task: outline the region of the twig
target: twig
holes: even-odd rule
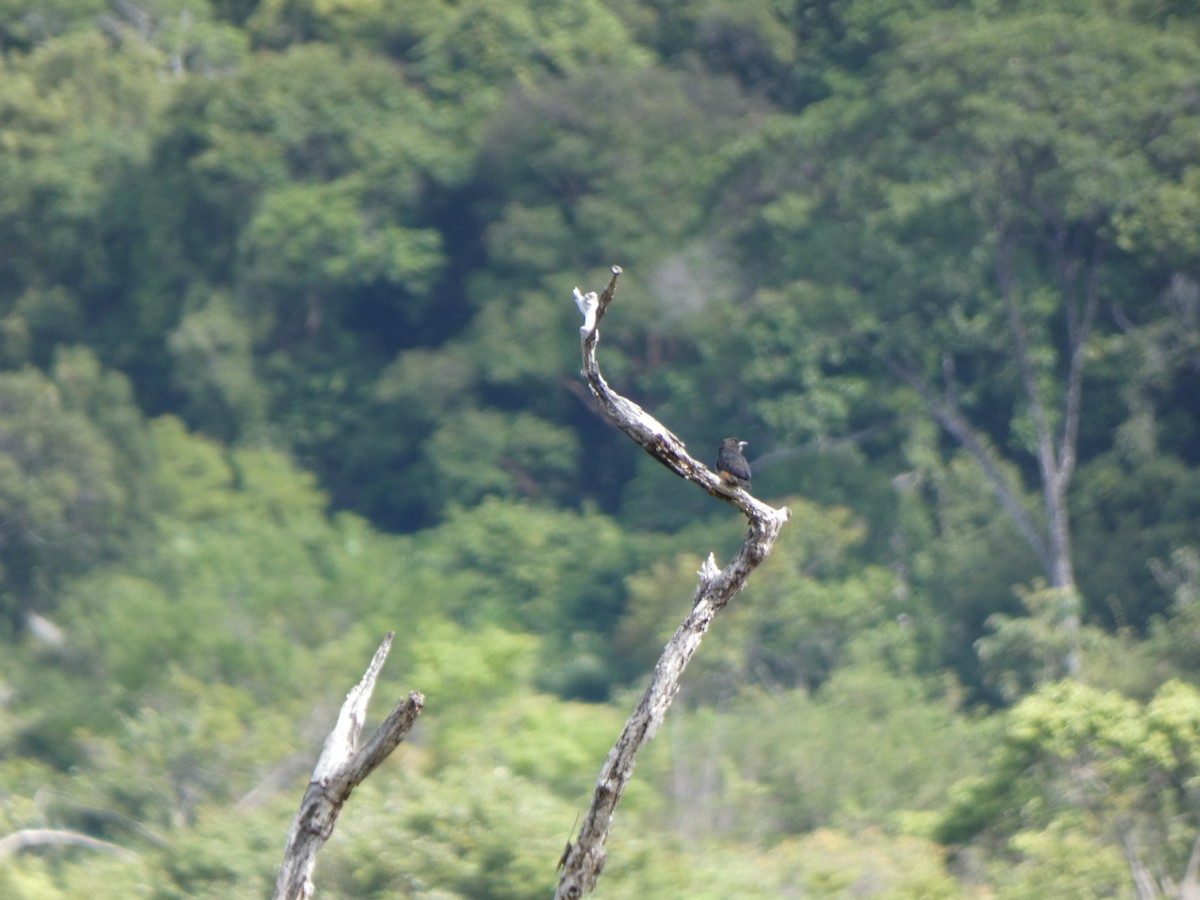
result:
[[[723,570],[719,570],[711,552],[698,573],[700,578],[691,609],[664,650],[648,687],[605,762],[577,841],[566,850],[555,900],[575,900],[595,889],[606,859],[606,843],[616,807],[632,775],[636,754],[650,739],[661,724],[678,689],[682,674],[715,616],[744,587],[752,570],[769,555],[781,527],[791,515],[787,507],[776,509],[752,497],[746,490],[727,485],[718,475],[689,455],[682,441],[638,405],[612,391],[601,375],[595,354],[599,336],[598,326],[614,296],[621,268],[614,266],[610,283],[602,294],[573,292],[585,323],[581,330],[584,379],[604,416],[671,471],[744,512],[750,525],[743,547]]]

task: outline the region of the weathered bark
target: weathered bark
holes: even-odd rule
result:
[[[682,441],[640,407],[611,390],[602,377],[595,357],[600,321],[614,295],[620,267],[613,267],[611,281],[602,295],[575,293],[575,300],[586,321],[581,329],[584,378],[601,413],[667,468],[716,497],[737,507],[750,521],[744,546],[724,569],[719,570],[711,553],[701,568],[691,610],[665,648],[646,691],[609,754],[598,779],[592,802],[583,820],[578,839],[568,845],[561,861],[562,871],[556,895],[557,900],[577,899],[595,888],[606,860],[606,844],[615,810],[632,775],[637,752],[656,733],[677,691],[683,671],[715,616],[744,587],[753,569],[769,555],[780,529],[790,516],[788,508],[776,509],[754,498],[745,490],[728,486],[718,475],[688,454]]]
[[[312,875],[318,852],[332,834],[338,815],[353,789],[383,762],[409,731],[424,707],[424,697],[415,691],[399,702],[363,747],[358,750],[358,742],[365,720],[367,708],[379,674],[390,650],[394,632],[389,632],[378,649],[361,681],[348,694],[333,730],[328,735],[289,835],[274,897],[278,900],[313,897]]]

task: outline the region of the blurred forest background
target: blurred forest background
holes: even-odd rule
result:
[[[0,854],[3,898],[254,897],[270,893],[289,825],[323,737],[386,630],[399,632],[375,705],[419,689],[429,704],[410,741],[354,795],[316,871],[321,897],[550,897],[556,859],[662,644],[686,611],[703,555],[727,561],[746,524],[730,509],[670,475],[594,415],[581,388],[574,286],[599,290],[615,262],[627,271],[599,348],[606,375],[708,460],[727,433],[749,440],[756,495],[795,511],[774,554],[708,638],[617,816],[599,897],[1155,898],[1200,888],[1200,6],[1180,0],[0,0],[0,837],[33,828],[74,829],[128,852],[45,846]]]

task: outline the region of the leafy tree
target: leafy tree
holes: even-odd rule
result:
[[[1197,875],[1189,862],[1198,844],[1196,774],[1200,761],[1200,692],[1179,681],[1165,683],[1145,706],[1112,692],[1104,692],[1065,680],[1030,695],[1005,715],[1005,733],[986,776],[961,784],[939,828],[939,838],[950,843],[968,840],[986,831],[1000,836],[1047,830],[1087,836],[1121,853],[1138,896],[1155,896],[1173,883],[1185,891],[1194,889]],[[1028,838],[1010,843],[1009,850],[1019,861],[1023,847],[1041,855],[1047,842]]]
[[[246,35],[238,29],[215,20],[213,6],[206,0],[147,0],[137,5],[113,5],[108,15],[100,18],[105,29],[121,42],[143,42],[158,49],[163,54],[165,67],[178,79],[190,74],[212,75],[231,71],[243,60],[247,49]]]
[[[599,65],[634,70],[649,61],[649,55],[632,41],[619,18],[601,0],[539,0],[500,7],[482,0],[472,0],[463,4],[439,4],[438,15],[427,18],[428,28],[412,47],[410,66],[432,96],[464,104],[478,123],[512,85],[530,84],[546,76],[568,76]]]
[[[66,32],[85,29],[92,25],[96,16],[108,9],[108,4],[102,0],[90,0],[86,3],[75,0],[41,3],[36,0],[7,0],[0,8],[0,49],[7,53],[15,49],[26,51]]]
[[[980,0],[443,2],[438,0],[147,0],[131,3],[0,1],[0,685],[0,836],[24,827],[75,828],[137,850],[136,860],[62,847],[4,859],[0,896],[221,896],[268,891],[297,786],[288,757],[315,755],[313,698],[332,709],[383,631],[400,626],[385,694],[421,687],[435,709],[408,755],[363,792],[326,864],[322,890],[340,895],[520,896],[549,883],[578,799],[621,714],[605,700],[651,663],[696,581],[695,538],[725,554],[743,525],[709,513],[619,447],[573,387],[575,314],[564,301],[580,272],[619,262],[630,268],[626,316],[605,333],[612,378],[681,426],[699,458],[729,432],[751,439],[756,494],[790,499],[798,521],[702,658],[622,810],[622,849],[605,877],[610,896],[960,896],[982,881],[997,897],[1084,896],[1194,888],[1196,695],[1199,650],[1197,531],[1200,140],[1194,5],[1177,0]],[[983,698],[1019,704],[987,719],[965,713],[956,674]],[[1087,685],[1052,683],[1081,652]],[[955,884],[931,832],[954,847]]]
[[[566,78],[516,88],[490,119],[481,143],[471,211],[484,226],[478,271],[463,285],[474,314],[460,338],[441,348],[457,371],[473,375],[459,401],[513,412],[537,397],[533,410],[542,418],[571,427],[581,438],[575,471],[588,473],[586,479],[576,477],[556,499],[564,504],[583,494],[614,510],[619,484],[629,476],[630,458],[618,453],[612,436],[571,391],[563,391],[564,374],[577,369],[576,350],[559,337],[574,330],[573,309],[562,301],[578,271],[612,263],[618,253],[624,265],[645,267],[645,280],[628,289],[642,301],[630,308],[629,329],[608,334],[617,384],[636,372],[640,384],[657,395],[665,394],[655,382],[665,363],[682,350],[686,320],[714,300],[717,287],[688,272],[689,261],[703,257],[704,247],[682,252],[701,212],[697,202],[722,146],[761,119],[763,106],[743,96],[730,80],[696,73],[690,76],[651,67],[625,68],[596,66],[572,71]],[[557,454],[556,441],[541,452]]]
[[[1168,559],[1155,560],[1156,580],[1173,596],[1170,610],[1151,620],[1146,643],[1147,652],[1156,660],[1169,663],[1191,680],[1195,680],[1197,649],[1200,645],[1200,572],[1200,549],[1193,545],[1174,550]]]
[[[465,410],[440,426],[428,440],[425,450],[433,476],[431,501],[452,496],[464,504],[474,504],[488,497],[540,499],[565,495],[565,486],[573,483],[578,452],[577,440],[573,432],[527,413],[509,415],[489,410]]]
[[[374,222],[364,208],[363,188],[354,179],[322,184],[290,184],[268,193],[244,230],[240,251],[244,289],[272,309],[274,339],[286,343],[314,337],[327,327],[326,321],[345,319],[346,312],[330,308],[329,303],[351,298],[361,289],[382,283],[403,294],[423,294],[442,261],[438,237],[432,231]]]
[[[702,213],[696,202],[712,174],[716,156],[724,145],[758,124],[766,109],[740,91],[728,77],[673,72],[655,67],[627,68],[596,66],[573,71],[569,77],[515,90],[490,122],[480,151],[488,206],[482,207],[497,242],[496,264],[513,274],[544,273],[610,264],[616,253],[631,270],[643,258],[662,260],[677,248]],[[532,228],[549,239],[558,253],[547,255],[548,247],[532,240]],[[564,224],[570,235],[554,234]],[[670,316],[670,309],[658,309],[659,316]]]
[[[844,508],[825,508],[799,498],[789,498],[793,526],[781,535],[770,562],[761,572],[745,601],[729,611],[724,628],[710,638],[706,653],[693,662],[689,677],[708,695],[727,697],[746,684],[763,684],[774,689],[817,690],[837,669],[856,657],[855,643],[869,641],[869,634],[888,635],[874,648],[900,671],[914,671],[920,654],[916,624],[928,618],[911,599],[905,600],[893,574],[865,563],[861,556],[866,528]],[[627,677],[637,676],[656,660],[661,646],[679,622],[678,597],[687,595],[701,561],[687,554],[659,562],[625,579],[629,597],[614,636]]]
[[[613,657],[609,643],[627,600],[623,577],[649,557],[659,543],[653,536],[624,533],[613,520],[593,511],[577,513],[489,498],[472,509],[452,508],[442,525],[415,538],[416,558],[433,567],[441,584],[438,607],[442,614],[473,628],[491,625],[542,636],[538,686],[570,698],[604,700],[614,684],[630,674],[622,660]]]
[[[5,342],[6,365],[29,361],[48,366],[55,343],[88,340],[105,359],[104,317],[123,287],[125,237],[139,228],[125,196],[115,189],[144,161],[149,149],[151,128],[170,91],[161,76],[162,56],[152,48],[139,45],[115,47],[98,33],[80,32],[53,39],[24,54],[8,53],[0,61],[5,88],[0,99],[0,115],[5,120],[6,150],[0,162],[0,239],[8,249],[0,265],[0,309],[7,334],[21,337],[22,350]]]
[[[990,869],[990,882],[996,886],[996,896],[1010,900],[1033,900],[1047,896],[1088,898],[1100,896],[1128,896],[1128,871],[1117,849],[1094,837],[1069,821],[1057,827],[1022,832],[1013,836],[1009,844],[1020,860],[1000,859]]]
[[[328,46],[314,45],[255,57],[235,79],[196,89],[177,109],[179,129],[200,128],[191,134],[186,158],[171,163],[186,165],[192,173],[191,194],[232,227],[220,240],[225,269],[206,264],[210,279],[234,276],[239,253],[246,256],[241,273],[260,289],[289,289],[300,275],[321,275],[311,287],[320,298],[328,295],[332,283],[343,283],[351,297],[362,284],[395,283],[404,295],[404,278],[429,269],[421,254],[437,247],[415,233],[398,243],[416,223],[420,195],[432,179],[453,176],[456,158],[433,131],[428,104],[391,63],[361,54],[345,55]],[[280,243],[288,227],[297,229],[294,244]],[[289,276],[288,265],[303,265],[301,272]],[[282,301],[278,296],[266,304],[267,311]],[[424,247],[414,260],[403,259]]]
[[[154,331],[141,331],[146,357],[159,360],[171,373],[146,369],[139,381],[150,409],[183,408],[193,426],[225,439],[270,439],[295,451],[321,474],[339,503],[386,514],[363,469],[381,470],[403,442],[378,424],[398,415],[380,404],[374,382],[398,350],[459,330],[462,318],[456,304],[436,302],[434,292],[446,262],[442,241],[431,220],[431,200],[458,178],[466,156],[447,142],[440,116],[393,62],[315,43],[255,56],[233,78],[186,85],[173,109],[157,151],[146,202],[161,226],[153,238],[167,264],[139,269],[134,292],[138,305],[158,311]],[[169,206],[156,198],[169,191]]]
[[[0,601],[7,629],[19,628],[27,611],[52,611],[66,578],[112,557],[135,524],[139,510],[133,468],[144,461],[140,419],[133,413],[126,383],[118,376],[102,373],[89,353],[79,350],[61,355],[55,381],[30,368],[0,374],[0,403],[5,411],[0,429]]]
[[[226,293],[214,293],[187,310],[167,338],[167,348],[171,356],[171,373],[175,393],[180,397],[179,412],[184,419],[203,424],[205,432],[227,443],[242,438],[252,443],[269,433],[268,417],[269,393],[255,369],[253,336]]]
[[[1153,295],[1154,269],[1123,253],[1114,238],[1115,223],[1151,189],[1172,176],[1172,161],[1150,136],[1170,128],[1157,111],[1169,107],[1185,120],[1198,114],[1187,84],[1197,61],[1194,42],[1097,16],[1081,22],[1051,15],[982,21],[949,15],[900,31],[903,39],[881,63],[866,95],[849,89],[796,119],[779,119],[740,150],[722,198],[728,209],[748,196],[765,198],[755,216],[731,219],[749,279],[783,292],[804,314],[804,327],[782,332],[775,342],[795,348],[777,355],[798,363],[778,366],[771,403],[760,415],[790,409],[783,397],[809,389],[802,375],[837,386],[817,394],[853,399],[863,380],[890,385],[888,393],[871,392],[867,409],[881,400],[896,411],[921,410],[976,461],[1051,585],[1074,593],[1077,579],[1067,494],[1081,453],[1103,449],[1080,444],[1088,360],[1113,326],[1098,316],[1102,305],[1137,303]],[[752,312],[772,312],[771,295],[760,289],[746,299]],[[1025,500],[1025,484],[1039,494],[1036,509]],[[834,405],[831,420],[848,418]]]
[[[1071,598],[1060,589],[1049,588],[1036,580],[1032,587],[1014,589],[1024,608],[1022,616],[993,613],[984,624],[988,632],[975,643],[983,683],[1005,702],[1014,702],[1027,693],[1065,677],[1064,662],[1070,652],[1066,642],[1074,640],[1062,625],[1063,618],[1072,614]],[[1084,674],[1086,683],[1099,689],[1112,688],[1137,697],[1148,696],[1161,684],[1181,671],[1135,639],[1129,628],[1110,634],[1093,624],[1084,624],[1076,636],[1089,664]]]
[[[735,76],[748,90],[767,94],[781,108],[795,113],[852,83],[860,82],[876,55],[897,44],[903,29],[940,10],[977,4],[955,0],[794,0],[790,2],[721,2],[690,3],[683,0],[648,0],[637,5],[639,14],[627,12],[645,42],[656,48],[669,62],[680,67],[700,63],[714,71]]]
[[[489,115],[514,85],[525,85],[599,65],[610,65],[626,70],[647,64],[651,55],[634,43],[620,19],[600,0],[575,0],[497,5],[478,0],[468,2],[373,0],[332,4],[303,0],[271,0],[260,5],[246,26],[265,45],[276,48],[315,40],[390,53],[441,107],[463,141],[473,144]]]
[[[705,704],[683,713],[677,707],[639,769],[641,787],[653,786],[654,794],[633,793],[634,815],[645,815],[659,829],[671,829],[686,846],[759,846],[764,879],[751,879],[758,886],[780,877],[784,886],[800,879],[816,894],[838,896],[860,877],[854,851],[880,861],[879,875],[889,881],[891,840],[906,846],[921,870],[944,891],[951,887],[928,832],[955,781],[984,769],[987,751],[994,741],[994,724],[961,715],[955,689],[889,673],[867,658],[839,670],[818,692],[752,690],[718,696],[700,684]],[[826,841],[847,851],[843,866],[831,864]],[[622,865],[629,865],[631,837],[623,840]],[[785,867],[772,876],[777,862]]]
[[[1166,611],[1171,601],[1170,589],[1155,577],[1156,568],[1180,548],[1195,545],[1200,535],[1195,525],[1200,515],[1200,475],[1171,454],[1160,454],[1136,463],[1108,456],[1099,458],[1082,470],[1079,488],[1073,497],[1081,553],[1089,562],[1079,581],[1095,598],[1104,600],[1117,624],[1145,625],[1150,616]]]

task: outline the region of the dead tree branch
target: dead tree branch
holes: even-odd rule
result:
[[[358,745],[371,695],[394,638],[394,632],[389,632],[377,650],[361,681],[348,694],[333,730],[329,734],[290,832],[274,895],[277,900],[312,897],[314,892],[312,877],[317,853],[332,834],[338,815],[352,791],[386,759],[409,731],[424,707],[424,696],[415,691],[399,701],[384,721],[360,750]]]
[[[574,900],[595,889],[606,859],[605,846],[616,807],[630,780],[638,750],[647,743],[661,724],[678,689],[683,672],[715,616],[744,587],[753,569],[769,555],[781,527],[791,515],[787,507],[776,509],[752,497],[746,490],[725,484],[717,474],[689,455],[682,441],[638,405],[614,392],[603,379],[595,355],[599,336],[598,325],[613,298],[621,268],[613,266],[611,282],[600,296],[575,290],[575,300],[585,320],[581,331],[584,378],[602,414],[667,468],[711,494],[737,507],[750,521],[744,546],[724,569],[719,570],[711,553],[701,568],[692,607],[663,652],[646,691],[609,754],[598,779],[593,798],[577,839],[564,853],[556,900]]]
[[[55,829],[24,829],[12,833],[0,839],[0,860],[26,848],[51,845],[82,847],[128,859],[136,859],[138,854],[122,846],[95,838],[79,832]]]

